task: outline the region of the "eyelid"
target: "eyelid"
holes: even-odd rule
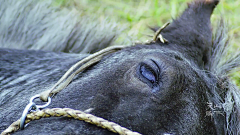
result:
[[[160,69],[159,64],[158,66],[157,62],[152,59],[150,59],[154,64],[156,67],[156,71],[155,72],[157,73],[157,77],[159,77]]]
[[[144,78],[145,78],[151,82],[152,83],[153,83],[157,82],[158,78],[157,79],[157,74],[155,72],[151,67],[146,64],[144,64],[140,66],[140,72]]]
[[[151,87],[153,87],[159,85],[160,81],[160,72],[161,70],[157,62],[152,59],[150,59],[141,63],[140,64],[138,70],[140,76],[140,80],[142,77],[142,81],[143,81],[149,85]],[[149,77],[143,76],[145,75],[141,73],[141,66],[145,66],[154,77],[154,79],[149,78],[151,79],[147,78]],[[153,80],[155,81],[150,81]]]

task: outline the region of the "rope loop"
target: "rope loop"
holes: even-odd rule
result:
[[[20,119],[20,129],[22,130],[28,125],[24,125],[26,117],[28,113],[36,111],[40,111],[40,109],[42,109],[48,106],[51,102],[51,98],[49,96],[48,98],[48,102],[46,104],[42,105],[36,105],[36,103],[34,103],[34,101],[35,99],[40,97],[39,93],[38,95],[33,96],[30,100],[30,102],[25,108]]]

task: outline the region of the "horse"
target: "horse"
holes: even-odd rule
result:
[[[151,135],[186,134],[240,134],[240,93],[238,87],[231,82],[228,76],[233,69],[240,67],[240,55],[238,54],[226,59],[225,55],[229,48],[226,27],[221,19],[215,32],[212,29],[210,18],[214,9],[218,4],[220,0],[195,0],[189,4],[182,14],[171,22],[160,28],[152,28],[156,33],[152,41],[122,48],[117,51],[102,56],[100,60],[92,64],[75,76],[63,90],[52,96],[52,101],[48,108],[69,108],[83,111],[116,123],[130,130],[143,134]],[[10,124],[22,116],[22,112],[28,103],[30,98],[51,88],[66,71],[74,64],[92,55],[90,54],[79,54],[38,50],[15,49],[9,48],[0,48],[0,126],[0,132],[7,128]],[[50,117],[50,118],[33,121],[22,130],[15,132],[15,134],[96,134],[101,135],[114,133],[91,124],[65,117],[61,118]]]

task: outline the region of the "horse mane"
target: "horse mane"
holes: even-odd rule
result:
[[[228,36],[228,29],[226,26],[226,24],[223,19],[221,19],[218,25],[213,33],[212,48],[210,54],[211,54],[209,59],[210,61],[208,66],[208,70],[217,78],[217,86],[213,86],[212,90],[216,92],[218,96],[217,100],[221,102],[223,110],[225,114],[225,118],[226,124],[225,134],[240,134],[240,91],[239,89],[229,78],[230,73],[235,70],[240,68],[240,54],[239,52],[229,55],[230,50],[232,46],[229,44],[231,43]],[[215,100],[217,99],[213,99],[211,100]]]

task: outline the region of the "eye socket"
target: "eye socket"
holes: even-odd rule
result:
[[[153,84],[157,82],[157,76],[153,69],[147,65],[146,64],[142,64],[144,65],[141,65],[139,71],[140,69],[140,73],[142,76]]]
[[[154,91],[158,90],[161,85],[160,76],[161,76],[160,71],[161,71],[159,66],[157,62],[151,59],[147,60],[144,60],[146,61],[140,63],[137,69],[137,73],[138,77],[141,81],[145,83],[150,87],[154,89]]]

